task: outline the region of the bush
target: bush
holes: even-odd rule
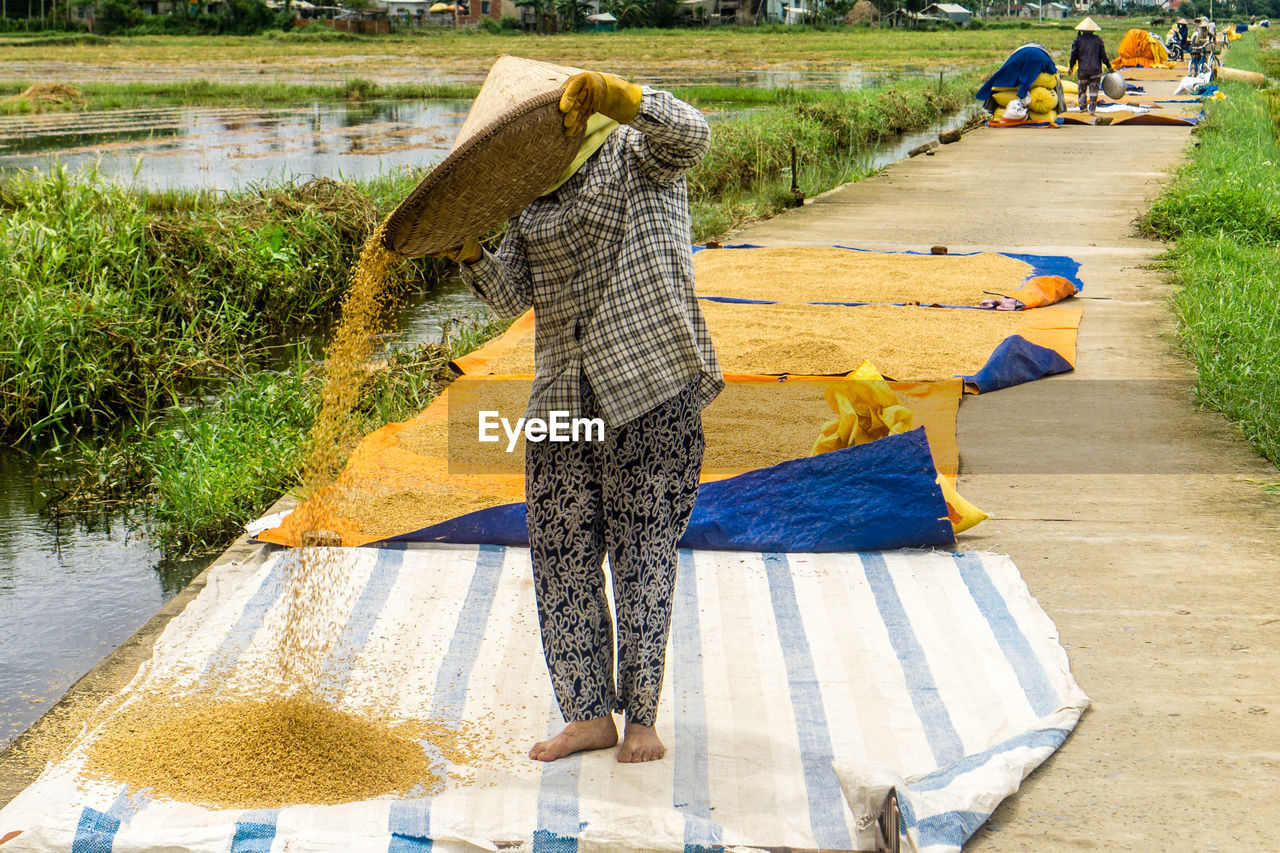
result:
[[[376,99],[378,95],[378,86],[371,81],[363,78],[352,78],[345,81],[341,91],[341,96],[347,100],[356,101],[366,101]]]
[[[7,441],[82,430],[109,429],[128,419],[143,423],[191,389],[243,369],[262,356],[259,347],[286,328],[325,316],[338,302],[361,244],[380,220],[381,196],[399,197],[408,187],[390,180],[358,186],[325,180],[227,196],[139,193],[88,173],[75,179],[61,168],[51,173],[24,175],[3,187],[9,202],[0,214],[0,272],[10,284],[0,291],[0,432]],[[405,290],[430,286],[447,266],[428,259],[402,264],[398,286]]]
[[[141,23],[143,17],[141,11],[129,0],[100,0],[95,17],[95,26],[102,35],[109,35],[129,29]]]

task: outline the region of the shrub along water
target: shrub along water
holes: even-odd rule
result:
[[[379,210],[408,184],[393,179],[360,186],[325,180],[232,196],[136,192],[87,174],[75,178],[60,169],[46,174],[29,175],[0,187],[0,317],[0,436],[12,443],[132,422],[142,425],[204,381],[234,375],[261,358],[263,345],[287,330],[323,315],[337,304],[358,245],[378,221]],[[433,285],[445,265],[427,261],[401,266],[401,288]]]
[[[1176,284],[1171,302],[1178,321],[1178,341],[1199,369],[1197,394],[1204,403],[1225,413],[1266,458],[1280,466],[1280,319],[1280,170],[1280,141],[1280,99],[1274,91],[1259,91],[1243,83],[1221,83],[1227,99],[1208,103],[1208,120],[1200,125],[1199,144],[1173,182],[1141,221],[1145,232],[1173,243],[1165,259]],[[1231,48],[1227,62],[1234,67],[1260,71],[1255,37],[1251,35]]]
[[[854,90],[771,90],[774,101],[735,121],[716,123],[710,152],[688,177],[695,242],[718,236],[741,222],[775,213],[790,204],[790,160],[792,144],[799,150],[799,188],[809,197],[875,171],[870,162],[874,146],[903,134],[927,129],[971,102],[977,84],[975,75],[953,75],[939,84],[936,79],[906,78],[885,86]],[[697,103],[717,98],[716,90],[694,91],[685,96]]]

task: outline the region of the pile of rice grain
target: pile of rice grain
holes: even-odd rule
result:
[[[428,527],[473,512],[518,501],[519,497],[510,497],[464,488],[455,479],[444,479],[431,485],[408,490],[386,491],[376,490],[351,492],[339,509],[343,517],[349,520],[368,536],[374,539],[383,539]]]
[[[88,750],[89,767],[92,773],[150,791],[159,797],[226,808],[269,808],[300,804],[338,804],[440,785],[441,779],[412,729],[336,710],[304,696],[258,700],[234,698],[169,698],[147,695],[116,714]],[[454,737],[436,735],[453,758],[462,757]]]
[[[715,476],[756,469],[809,456],[824,424],[834,416],[822,393],[827,382],[730,383],[702,414],[706,445],[703,460],[703,476]]]

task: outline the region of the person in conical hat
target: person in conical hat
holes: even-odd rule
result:
[[[679,542],[687,526],[698,489],[704,442],[700,413],[724,387],[721,371],[694,288],[686,175],[709,150],[710,129],[701,112],[667,92],[641,87],[612,74],[581,70],[567,77],[559,102],[565,135],[584,140],[581,154],[549,189],[513,217],[496,252],[481,248],[475,235],[444,255],[460,262],[463,281],[502,318],[534,309],[536,374],[526,417],[548,420],[558,414],[602,421],[600,440],[526,441],[526,505],[537,607],[546,663],[566,728],[531,748],[530,758],[548,762],[582,750],[612,748],[619,740],[613,713],[622,712],[626,721],[618,761],[628,763],[661,759],[666,751],[654,729],[669,631]],[[616,683],[611,616],[603,571],[606,554],[612,571],[617,635]]]
[[[1079,109],[1093,115],[1096,111],[1103,70],[1110,71],[1111,67],[1102,38],[1098,34],[1100,28],[1091,17],[1086,17],[1076,27],[1078,34],[1073,42],[1069,63],[1070,73],[1077,73],[1078,101]]]

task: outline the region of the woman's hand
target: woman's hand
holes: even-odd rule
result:
[[[622,124],[631,122],[639,112],[642,94],[640,87],[615,75],[596,72],[582,72],[571,77],[566,83],[559,106],[564,116],[564,124],[566,135],[582,131],[591,115],[598,112]]]
[[[471,237],[459,246],[439,253],[434,256],[458,263],[465,263],[469,264],[479,260],[483,253],[477,238]]]

